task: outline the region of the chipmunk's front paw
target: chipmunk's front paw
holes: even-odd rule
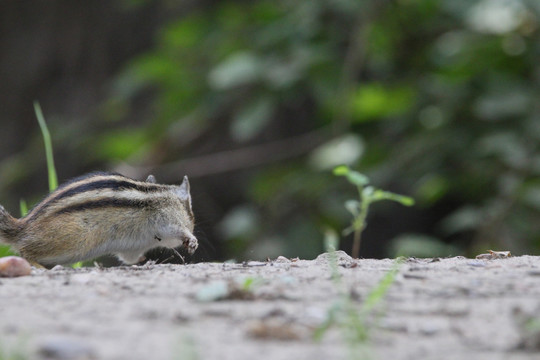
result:
[[[185,237],[183,241],[183,245],[187,250],[190,255],[191,255],[195,252],[198,247],[198,242],[196,238],[193,235],[189,234],[189,236]]]

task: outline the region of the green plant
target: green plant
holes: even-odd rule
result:
[[[0,348],[0,360],[23,360],[27,359],[27,356],[26,356],[21,352],[18,350],[16,350],[12,352],[2,352]]]
[[[326,320],[314,331],[314,339],[318,341],[322,339],[327,330],[332,326],[338,326],[342,331],[351,353],[350,359],[369,358],[366,347],[369,336],[370,327],[368,323],[368,317],[371,316],[374,310],[382,301],[393,283],[394,283],[402,263],[402,258],[396,259],[391,269],[385,273],[381,279],[376,285],[367,295],[360,308],[358,309],[340,274],[336,250],[338,243],[338,235],[332,230],[327,230],[325,234],[325,246],[329,255],[328,259],[333,281],[335,286],[338,290],[339,294],[338,298],[328,310]]]
[[[57,187],[58,183],[56,171],[54,163],[53,151],[51,138],[39,103],[40,102],[34,101],[34,111],[39,124],[44,141],[48,173],[49,184],[49,188],[52,193]],[[21,217],[27,216],[28,211],[28,207],[27,203],[24,199],[20,199],[19,205]],[[15,254],[14,253],[9,246],[0,246],[0,257],[11,255]]]
[[[245,292],[252,293],[259,287],[266,282],[265,281],[264,279],[258,277],[248,276],[248,277],[241,279],[237,279],[236,281],[240,290]]]
[[[370,205],[375,202],[385,200],[389,200],[401,203],[406,206],[410,206],[414,205],[414,201],[411,197],[400,195],[390,192],[381,190],[369,185],[369,179],[364,175],[349,168],[348,166],[343,165],[336,167],[333,171],[334,175],[339,176],[344,176],[353,185],[357,187],[360,200],[349,200],[345,202],[346,209],[352,214],[353,218],[350,226],[343,231],[344,235],[348,235],[354,232],[353,243],[351,254],[354,258],[358,258],[361,242],[361,235],[366,226],[366,220]]]
[[[49,190],[52,192],[57,188],[58,184],[56,169],[55,170],[53,151],[51,137],[42,112],[39,102],[35,101],[34,104],[34,108],[35,112],[42,134],[44,141],[48,173],[49,185]]]
[[[11,250],[10,246],[6,245],[0,245],[0,257],[11,256],[16,254]]]
[[[25,360],[29,358],[25,350],[26,346],[26,337],[20,337],[15,343],[12,347],[7,347],[4,343],[0,341],[0,360]]]
[[[43,137],[47,164],[49,188],[50,192],[54,191],[58,186],[58,182],[57,173],[55,168],[53,150],[51,137],[39,102],[35,101],[34,104],[34,111]],[[22,217],[26,216],[28,212],[27,202],[22,198],[20,201],[20,212]],[[0,246],[0,257],[14,254],[7,246],[5,248]],[[79,268],[83,265],[82,261],[71,265],[74,268]]]
[[[43,137],[46,156],[48,174],[49,186],[49,190],[52,192],[57,188],[58,184],[56,169],[55,170],[53,151],[51,137],[42,112],[39,102],[35,101],[34,104],[34,109],[37,120]],[[20,201],[20,212],[22,217],[26,216],[28,212],[28,207],[26,201],[22,198]]]
[[[204,302],[221,300],[226,299],[235,299],[250,300],[255,298],[255,290],[262,285],[265,281],[264,279],[256,277],[249,276],[245,278],[237,278],[231,281],[214,281],[199,289],[196,296],[197,300]]]
[[[197,360],[201,358],[197,346],[196,342],[192,335],[188,334],[183,334],[179,336],[180,340],[176,342],[174,347],[175,349],[173,353],[174,354],[173,359],[191,360]]]

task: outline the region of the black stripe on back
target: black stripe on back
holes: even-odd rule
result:
[[[66,187],[72,184],[95,177],[101,176],[105,177],[112,176],[117,176],[126,178],[128,178],[116,172],[112,172],[94,171],[96,172],[92,172],[76,177],[72,178],[66,181],[59,185],[56,191],[61,190]]]
[[[88,210],[112,207],[134,208],[138,209],[145,208],[150,208],[154,206],[155,202],[156,201],[148,200],[120,199],[116,198],[108,198],[104,199],[96,200],[91,200],[77,204],[71,205],[58,210],[53,214],[55,215],[86,211]]]
[[[32,211],[29,213],[28,220],[31,220],[46,210],[51,205],[63,199],[71,197],[81,193],[95,190],[110,189],[114,191],[131,190],[135,190],[146,193],[162,191],[166,188],[157,184],[147,183],[136,183],[125,180],[113,179],[103,179],[88,182],[72,188],[56,196],[54,191],[49,197],[44,199],[41,203],[36,206],[36,211]],[[82,181],[92,176],[86,176],[87,177],[81,177],[78,181]],[[66,185],[62,185],[57,191],[66,187]],[[97,173],[92,175],[97,176],[102,174]],[[72,180],[69,184],[74,184]]]
[[[75,187],[69,190],[64,192],[50,201],[54,201],[69,197],[74,196],[78,194],[93,190],[110,189],[114,191],[131,190],[135,190],[146,193],[150,192],[154,192],[163,190],[163,188],[158,185],[148,183],[143,185],[124,180],[108,179],[104,179],[86,183]]]

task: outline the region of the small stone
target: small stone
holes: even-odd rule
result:
[[[267,264],[266,262],[256,261],[246,261],[245,263],[244,261],[242,265],[245,267],[251,267],[266,266]]]
[[[508,258],[512,256],[510,251],[498,251],[488,250],[488,253],[484,254],[480,254],[476,256],[476,259],[484,260],[488,260],[501,259]]]
[[[333,256],[338,262],[339,263],[344,262],[348,262],[353,261],[352,257],[348,255],[348,254],[341,250],[338,250],[334,252],[329,252],[321,254],[315,259],[316,263],[328,263],[331,259]]]
[[[98,359],[93,348],[87,344],[79,341],[63,338],[58,338],[56,339],[49,340],[38,347],[38,352],[42,359],[53,360],[89,360]]]
[[[272,319],[259,320],[255,320],[248,323],[246,330],[247,335],[255,339],[289,341],[299,340],[305,337],[303,329],[297,325],[287,321],[283,321],[282,319]]]
[[[8,256],[6,257],[0,258],[0,277],[14,277],[25,276],[30,275],[32,270],[30,265],[28,261],[20,257],[14,256]]]
[[[467,265],[473,267],[486,267],[486,264],[484,262],[480,261],[477,261],[473,260],[468,262],[467,261]]]

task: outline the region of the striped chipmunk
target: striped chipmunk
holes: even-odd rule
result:
[[[143,183],[118,174],[97,172],[88,174],[67,182],[48,195],[23,218],[15,219],[0,205],[0,242],[11,246],[35,266],[51,267],[56,264],[67,264],[92,259],[105,254],[115,254],[123,263],[132,264],[144,260],[144,253],[152,248],[161,247],[173,248],[181,246],[185,247],[190,254],[194,253],[198,246],[197,238],[193,235],[194,225],[194,217],[191,204],[190,188],[187,175],[180,186],[157,184],[155,179],[151,174]]]

